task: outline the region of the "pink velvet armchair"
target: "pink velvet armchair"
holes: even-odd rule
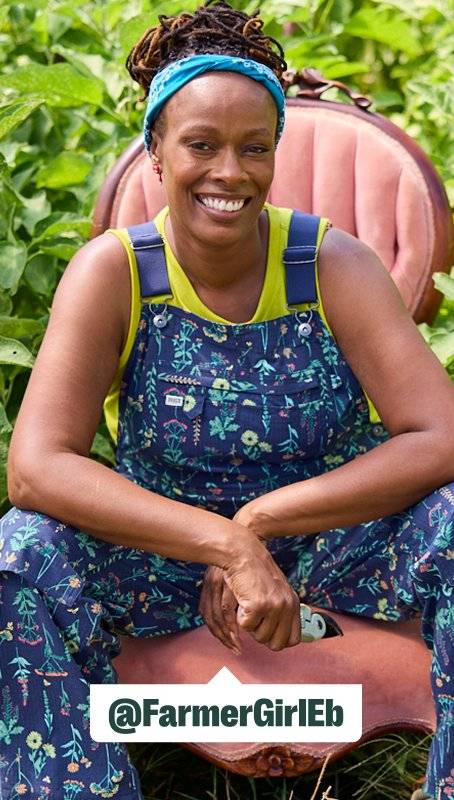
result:
[[[334,225],[358,237],[376,251],[392,276],[416,322],[432,322],[440,301],[431,278],[433,271],[448,271],[454,257],[454,237],[452,219],[442,183],[421,147],[387,119],[368,110],[369,102],[334,82],[349,95],[354,104],[323,101],[320,96],[329,84],[312,69],[291,78],[299,88],[298,96],[288,100],[286,128],[277,152],[275,176],[268,199],[273,203],[329,217]],[[429,681],[430,655],[420,638],[418,620],[392,625],[333,613],[345,636],[327,639],[275,653],[258,644],[250,637],[242,634],[243,654],[238,658],[214,638],[206,627],[154,639],[124,638],[122,654],[115,661],[122,683],[188,683],[209,681],[224,664],[244,683],[363,683],[363,742],[386,731],[405,728],[430,732],[435,728]],[[111,227],[123,227],[151,219],[166,202],[164,189],[158,184],[139,136],[127,149],[105,180],[94,211],[92,237]],[[249,776],[293,776],[319,768],[328,754],[335,759],[357,744],[193,743],[186,746],[218,765]]]

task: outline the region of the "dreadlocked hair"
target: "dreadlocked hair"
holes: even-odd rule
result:
[[[227,55],[251,59],[266,65],[271,69],[282,84],[282,76],[287,68],[282,47],[278,41],[262,33],[263,21],[258,18],[259,10],[254,11],[250,16],[241,11],[235,10],[224,0],[208,0],[203,6],[198,7],[193,14],[184,12],[175,17],[159,15],[159,25],[147,29],[137,44],[133,47],[126,60],[126,66],[132,78],[141,85],[145,93],[141,100],[145,100],[148,95],[151,82],[157,73],[171,62],[191,55],[210,54]],[[273,45],[277,48],[278,52],[273,49]]]

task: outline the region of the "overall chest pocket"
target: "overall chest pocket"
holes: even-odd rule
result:
[[[303,380],[287,380],[279,384],[261,384],[204,375],[198,377],[169,375],[160,371],[158,379],[158,422],[160,434],[168,444],[170,438],[186,457],[201,456],[207,449],[235,457],[274,462],[296,458],[309,458],[318,455],[323,449],[329,436],[329,426],[323,387],[316,375]]]

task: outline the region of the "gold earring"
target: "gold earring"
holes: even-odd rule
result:
[[[162,183],[162,170],[158,160],[156,156],[154,154],[152,157],[152,168],[154,172],[158,175],[160,183]]]

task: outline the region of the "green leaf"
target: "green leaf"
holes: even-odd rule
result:
[[[10,289],[12,294],[16,293],[19,282],[25,267],[27,256],[27,249],[24,243],[18,241],[16,244],[12,244],[4,242],[0,242],[0,287],[4,289]]]
[[[0,110],[0,139],[6,137],[30,115],[43,101],[40,99],[33,99],[31,100],[11,103],[10,105],[1,107]]]
[[[83,75],[89,76],[92,80],[97,79],[103,91],[111,97],[116,103],[123,91],[123,73],[119,74],[121,68],[123,70],[123,65],[117,65],[107,60],[98,54],[94,54],[78,52],[76,56],[71,50],[61,45],[53,46],[53,51],[61,55],[79,71]]]
[[[298,41],[294,44],[289,45],[286,49],[286,58],[289,60],[303,56],[307,57],[316,52],[319,47],[326,44],[331,41],[331,35],[320,35],[318,36],[308,37]]]
[[[79,232],[85,239],[89,236],[91,225],[91,221],[76,214],[55,212],[36,226],[34,244],[59,235],[73,235]]]
[[[345,77],[356,74],[370,73],[370,67],[366,64],[362,62],[356,62],[352,61],[350,62],[346,61],[344,62],[338,63],[325,67],[323,71],[324,77],[334,79]]]
[[[10,33],[12,28],[11,23],[9,17],[9,10],[6,5],[0,8],[0,33]]]
[[[44,253],[50,255],[56,256],[57,258],[65,261],[66,262],[70,261],[79,248],[77,245],[73,245],[65,243],[55,243],[57,244],[46,246],[42,246],[40,249],[40,253]]]
[[[29,261],[24,272],[24,276],[33,291],[46,297],[50,297],[54,289],[57,278],[54,258],[48,255],[38,254]]]
[[[0,316],[0,335],[6,337],[18,338],[34,336],[43,333],[45,329],[45,326],[43,322],[35,319],[23,318],[4,316]]]
[[[12,426],[9,421],[6,412],[4,405],[0,402],[0,436],[11,433],[12,429]]]
[[[421,45],[413,33],[411,25],[407,23],[400,13],[388,8],[363,8],[352,17],[344,28],[344,33],[359,37],[368,40],[374,40],[388,45],[394,50],[401,51],[412,57],[418,56],[421,52]]]
[[[67,108],[80,106],[88,103],[97,106],[101,105],[103,97],[102,86],[99,81],[83,76],[69,64],[55,64],[47,66],[35,63],[20,67],[15,67],[14,72],[0,75],[0,88],[17,90],[22,97],[29,95],[35,96],[39,102],[46,102],[49,106]]]
[[[402,95],[398,92],[393,90],[384,90],[382,91],[374,91],[373,94],[374,108],[377,110],[382,110],[394,106],[400,106],[402,109],[404,100]]]
[[[421,323],[417,326],[424,339],[428,344],[430,344],[430,340],[432,336],[433,332],[432,328],[426,323]]]
[[[445,365],[454,357],[454,332],[450,332],[446,333],[436,333],[431,337],[430,346],[441,362]]]
[[[9,168],[6,160],[2,153],[0,153],[0,179],[7,180],[11,179],[10,178],[10,170]]]
[[[16,219],[22,223],[30,236],[32,236],[36,225],[36,223],[48,217],[51,211],[51,205],[47,198],[46,192],[43,191],[35,193],[32,197],[24,198],[24,205],[16,215]]]
[[[121,48],[125,53],[130,51],[131,49],[143,35],[147,28],[155,24],[152,20],[149,13],[145,13],[135,16],[123,23],[119,32],[119,40]]]
[[[13,304],[11,298],[7,292],[0,290],[0,315],[7,315],[11,314]]]
[[[4,436],[0,436],[0,504],[2,504],[8,499],[7,476],[7,462],[9,446],[9,437],[6,433]]]
[[[91,170],[91,163],[89,159],[84,156],[72,152],[64,151],[46,165],[41,168],[36,175],[36,185],[40,187],[44,186],[56,189],[83,183]]]
[[[109,441],[101,434],[98,431],[95,435],[93,443],[90,451],[92,455],[98,456],[104,459],[109,463],[114,464],[115,462],[115,458],[113,449]]]
[[[440,272],[436,272],[433,276],[435,287],[440,291],[450,300],[454,300],[454,278],[444,273]]]
[[[0,363],[17,365],[32,368],[34,363],[34,358],[32,354],[23,343],[15,339],[0,336]]]

